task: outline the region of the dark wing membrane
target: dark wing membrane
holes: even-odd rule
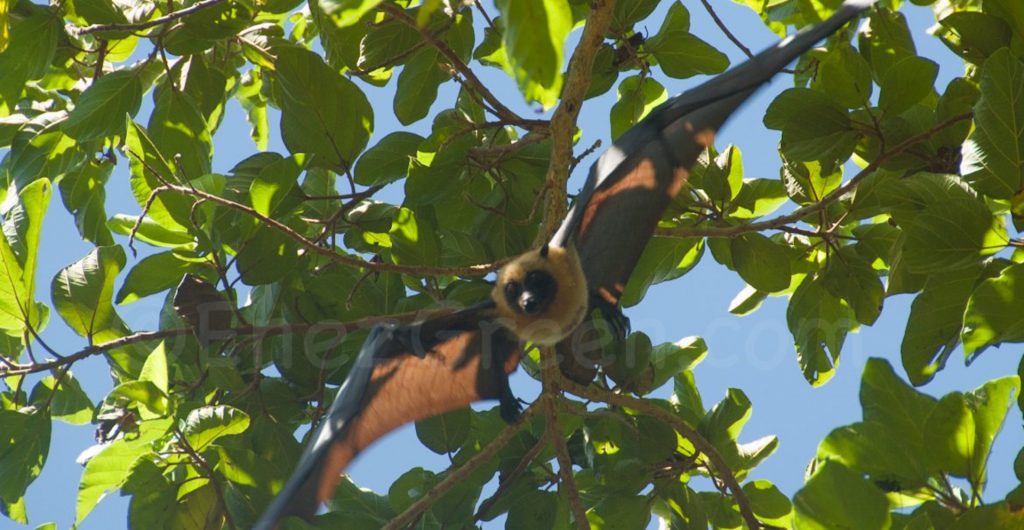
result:
[[[849,0],[826,21],[785,40],[725,73],[662,104],[645,119],[624,133],[592,166],[587,180],[567,218],[550,242],[561,247],[575,241],[590,289],[608,303],[617,304],[627,280],[664,210],[680,189],[695,161],[727,118],[754,92],[788,64],[866,9],[875,0]]]
[[[518,341],[503,328],[488,319],[494,303],[488,301],[461,311],[438,315],[411,326],[380,326],[373,329],[338,395],[300,460],[293,474],[255,526],[254,530],[272,530],[281,518],[293,515],[309,518],[314,515],[319,504],[328,498],[339,483],[341,473],[358,453],[374,441],[403,424],[467,406],[474,401],[500,398],[507,389],[507,374],[515,368],[519,359]]]

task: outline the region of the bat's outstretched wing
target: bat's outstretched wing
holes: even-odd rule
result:
[[[507,375],[519,362],[518,340],[489,317],[495,304],[490,300],[460,311],[438,315],[411,326],[379,326],[374,328],[366,340],[349,375],[290,478],[255,526],[254,530],[272,530],[282,518],[293,515],[309,518],[339,483],[341,473],[358,453],[378,438],[404,424],[467,406],[474,401],[501,398],[503,407],[510,407]]]
[[[612,306],[618,303],[626,283],[664,210],[680,189],[701,152],[711,143],[717,130],[745,100],[773,76],[819,41],[836,31],[871,5],[875,0],[848,0],[826,21],[786,39],[727,72],[666,102],[654,110],[642,121],[624,133],[592,165],[586,182],[569,214],[552,239],[552,244],[563,246],[571,241],[575,242],[591,292]]]

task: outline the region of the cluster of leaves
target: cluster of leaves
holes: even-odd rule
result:
[[[131,528],[236,528],[249,526],[291,470],[302,446],[293,433],[320,416],[373,319],[479,300],[491,289],[478,273],[528,248],[538,233],[547,174],[552,161],[550,123],[518,116],[485,87],[474,71],[492,66],[508,74],[528,101],[555,107],[563,94],[566,38],[593,15],[586,0],[497,0],[494,8],[438,1],[300,0],[170,2],[70,0],[45,7],[25,0],[0,3],[0,177],[3,181],[0,306],[0,510],[13,521],[28,522],[24,492],[43,469],[53,420],[98,425],[102,445],[85,466],[75,511],[79,523],[108,491],[129,495]],[[787,316],[801,368],[810,384],[823,384],[835,373],[846,334],[878,320],[886,295],[916,295],[902,343],[903,369],[915,386],[928,382],[961,343],[970,357],[998,344],[1024,341],[1024,252],[1019,234],[1024,211],[1024,5],[1014,0],[939,1],[937,36],[966,61],[966,73],[936,92],[937,64],[918,55],[897,0],[875,7],[850,46],[851,28],[796,64],[796,86],[778,96],[765,114],[765,126],[782,131],[780,179],[745,179],[738,147],[707,153],[670,209],[625,290],[624,305],[638,304],[652,285],[682,277],[706,252],[749,284],[730,308],[737,316],[753,312],[767,296],[791,296]],[[751,404],[740,389],[706,410],[690,370],[707,352],[701,339],[654,346],[641,332],[616,345],[604,376],[641,396],[672,381],[672,400],[644,399],[650,410],[558,400],[561,433],[574,463],[573,481],[592,527],[643,528],[654,513],[674,528],[740,528],[744,506],[768,525],[805,528],[1011,528],[1020,523],[1021,490],[981,508],[987,454],[1019,383],[1012,376],[936,400],[907,387],[883,361],[870,361],[861,394],[865,421],[836,430],[820,445],[818,465],[792,502],[769,482],[755,479],[736,492],[722,483],[723,473],[741,480],[778,445],[774,437],[739,443]],[[609,116],[616,137],[668,97],[660,79],[719,73],[730,64],[725,55],[691,33],[689,11],[678,1],[620,0],[596,50],[584,97],[619,91]],[[506,515],[508,527],[570,526],[573,500],[553,469],[549,425],[535,417],[498,453],[418,519],[423,527],[464,526]],[[346,482],[319,523],[376,529],[447,476],[416,468],[401,476],[384,498]],[[419,439],[460,466],[481,452],[505,427],[494,412],[459,411],[418,424]],[[53,186],[92,251],[51,279],[51,303],[37,301],[35,272]],[[244,109],[257,150],[266,151],[275,109],[287,154],[259,151],[223,174],[211,172],[213,141],[231,99]],[[745,1],[777,33],[821,21],[838,1]],[[392,112],[403,125],[431,118],[429,135],[391,131],[369,147],[376,111],[365,95],[389,83],[397,76]],[[70,370],[72,364],[101,353],[110,367],[115,387],[99,400],[85,394]],[[154,294],[166,297],[158,331],[132,330],[116,310]],[[124,162],[139,211],[108,213],[106,195],[114,167]],[[77,353],[51,351],[41,338],[53,311],[86,342]],[[719,469],[706,450],[652,414],[666,410],[706,439],[728,469]],[[201,279],[206,293],[186,311],[177,286],[187,273]],[[382,186],[405,185],[402,205],[373,199]],[[441,85],[458,80],[458,96],[432,115]],[[149,245],[145,256],[128,264],[127,241]],[[482,488],[497,475],[502,478],[498,494],[481,501]],[[851,157],[862,170],[844,179]],[[966,480],[967,490],[954,488],[949,477]],[[666,3],[662,21],[647,18]],[[892,510],[920,504],[910,515]],[[640,23],[659,28],[648,38]],[[786,204],[795,212],[770,217]]]

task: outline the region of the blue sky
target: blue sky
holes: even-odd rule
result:
[[[804,470],[819,442],[831,429],[860,419],[859,382],[864,363],[870,357],[883,357],[899,368],[899,347],[912,298],[906,295],[886,299],[883,314],[876,324],[848,337],[836,377],[821,388],[811,389],[800,373],[785,319],[786,299],[771,298],[754,314],[738,319],[727,312],[730,300],[744,285],[736,275],[713,261],[708,253],[694,271],[680,279],[653,289],[639,306],[626,310],[635,331],[644,331],[657,343],[694,335],[704,336],[711,352],[695,373],[706,407],[721,399],[729,387],[741,388],[753,402],[753,414],[740,439],[750,441],[772,433],[780,437],[780,449],[754,472],[753,477],[770,479],[790,495],[802,485]],[[57,421],[54,425],[50,454],[42,476],[31,486],[27,500],[31,526],[54,520],[62,530],[71,526],[81,468],[73,460],[92,443],[93,426],[72,427]],[[784,74],[750,101],[718,136],[719,149],[732,142],[741,148],[747,177],[778,178],[777,132],[765,130],[760,120],[771,98],[792,83]],[[404,428],[366,451],[350,470],[357,483],[383,493],[402,472],[417,465],[439,472],[448,466],[448,458],[433,454],[419,444],[411,427]],[[79,239],[58,198],[52,199],[44,227],[37,298],[49,301],[49,280],[61,268],[83,257],[92,247]],[[988,379],[1015,373],[1021,347],[1005,346],[985,352],[971,367],[964,367],[958,352],[924,391],[934,395],[973,389]],[[1012,474],[1012,460],[1024,442],[1019,410],[1012,409],[990,459],[987,501],[999,499],[1017,483]],[[248,139],[248,126],[238,105],[231,101],[224,124],[215,138],[214,170],[224,172],[257,149]],[[939,88],[962,72],[962,63],[926,32],[933,20],[929,9],[906,5],[919,54],[940,62]],[[711,2],[746,46],[758,51],[776,40],[749,9],[721,0]],[[589,102],[581,113],[580,125],[585,133],[577,152],[601,138],[608,146],[609,125],[606,113],[614,101],[614,91]],[[429,119],[405,129],[390,114],[395,82],[384,89],[367,91],[377,116],[372,144],[395,129],[426,133]],[[80,527],[84,530],[125,528],[127,501],[115,494],[104,499]],[[75,364],[74,372],[92,398],[103,396],[112,388],[104,360],[95,357]],[[693,31],[739,62],[743,56],[726,40],[697,2],[689,2]],[[155,329],[162,296],[154,296],[117,309],[123,318],[136,330]],[[127,185],[127,165],[122,161],[108,185],[108,213],[139,211]],[[527,116],[538,112],[524,104],[513,83],[497,70],[478,68],[500,99]],[[54,315],[43,336],[59,352],[72,352],[85,345]],[[516,394],[530,400],[540,387],[520,370],[511,379]],[[698,78],[684,81],[662,79],[670,93],[678,93],[702,80]],[[445,86],[433,110],[449,107],[454,100],[455,85]],[[667,3],[644,24],[648,36],[656,33]],[[593,155],[576,171],[569,192],[578,188]],[[391,187],[380,198],[400,202],[401,188]],[[271,150],[285,152],[274,123]],[[152,106],[148,95],[138,120],[144,124]],[[0,517],[0,529],[24,528]],[[667,397],[667,387],[655,395]],[[129,268],[138,260],[129,256]]]

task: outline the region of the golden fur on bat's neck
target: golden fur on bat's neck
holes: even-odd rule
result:
[[[571,246],[567,248],[552,246],[544,252],[540,249],[529,251],[503,267],[498,274],[498,279],[492,292],[492,297],[497,306],[498,321],[521,339],[541,345],[551,345],[560,341],[579,325],[586,313],[588,294],[585,278],[577,253]],[[548,272],[555,280],[557,288],[555,297],[541,314],[531,315],[522,313],[510,305],[503,292],[504,286],[512,281],[523,282],[529,271],[542,270]]]

